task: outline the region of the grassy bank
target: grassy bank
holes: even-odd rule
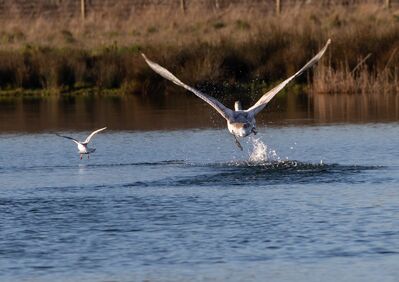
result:
[[[118,20],[110,15],[101,17],[92,16],[83,24],[77,19],[55,21],[40,19],[25,21],[8,21],[4,23],[0,38],[0,87],[4,92],[29,90],[50,93],[61,93],[89,89],[96,91],[118,90],[122,94],[142,94],[157,93],[170,85],[153,73],[144,63],[139,54],[143,51],[152,59],[167,67],[183,80],[217,96],[224,95],[224,91],[243,92],[257,96],[267,87],[293,73],[315,54],[329,37],[333,42],[330,49],[316,71],[299,79],[297,83],[313,82],[310,89],[314,92],[399,92],[399,16],[378,6],[370,4],[350,8],[313,6],[292,8],[277,16],[252,9],[236,7],[218,12],[190,10],[184,15],[175,11],[147,10],[128,19]]]

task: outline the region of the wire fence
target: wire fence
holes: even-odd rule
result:
[[[214,10],[222,10],[237,6],[245,8],[256,8],[266,12],[277,13],[293,7],[300,7],[308,5],[313,5],[334,6],[338,5],[349,6],[365,4],[379,5],[383,7],[395,9],[399,7],[399,0],[116,0],[18,0],[0,0],[0,19],[6,19],[14,17],[52,17],[56,16],[71,17],[80,17],[84,18],[89,15],[94,15],[115,12],[120,16],[124,16],[128,17],[145,9],[151,8],[162,9],[175,9],[184,12],[196,8],[200,8]]]

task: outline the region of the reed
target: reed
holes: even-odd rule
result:
[[[347,63],[345,63],[336,68],[324,65],[317,69],[313,80],[312,89],[312,93],[327,93],[331,94],[340,93],[376,94],[395,94],[399,93],[399,68],[397,67],[384,69],[378,72],[372,71],[366,66],[359,68],[354,71],[349,68]]]
[[[110,89],[119,89],[121,93],[147,93],[158,92],[170,85],[149,70],[139,55],[141,51],[145,52],[149,57],[167,67],[184,81],[218,95],[225,95],[221,89],[237,92],[244,91],[256,96],[269,86],[293,73],[315,54],[328,38],[332,38],[333,44],[315,71],[299,79],[296,83],[312,82],[310,90],[314,92],[359,93],[387,91],[397,93],[399,76],[399,16],[373,3],[349,8],[334,6],[327,8],[323,6],[295,7],[283,10],[278,16],[258,9],[239,6],[224,10],[206,11],[201,8],[187,10],[184,14],[171,10],[149,9],[122,19],[115,19],[114,14],[88,14],[83,25],[80,18],[68,18],[61,20],[38,18],[27,20],[14,19],[3,22],[0,37],[0,86],[2,90],[21,89],[51,90],[58,93],[90,88],[99,90]],[[358,65],[371,52],[371,57]]]

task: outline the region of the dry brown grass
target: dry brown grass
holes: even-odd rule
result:
[[[222,86],[228,89],[253,89],[255,93],[261,91],[263,86],[272,84],[294,72],[312,56],[331,37],[333,42],[328,53],[316,70],[312,90],[316,92],[353,92],[398,91],[399,52],[395,51],[399,44],[399,15],[384,9],[379,5],[368,4],[354,7],[297,6],[284,11],[279,17],[263,10],[241,6],[219,11],[191,9],[184,15],[179,11],[151,8],[127,18],[117,18],[111,13],[90,15],[83,25],[78,17],[55,20],[41,18],[18,20],[3,22],[0,37],[0,85],[3,89],[24,88],[64,89],[68,90],[83,87],[118,88],[128,92],[147,92],[164,86],[164,81],[152,73],[140,58],[139,52],[144,51],[150,57],[166,66],[187,82],[216,90]],[[371,57],[352,74],[353,68],[370,52]],[[302,77],[298,82],[305,82],[307,77]]]
[[[316,93],[358,93],[362,94],[399,93],[399,69],[397,66],[392,68],[385,68],[381,71],[378,72],[369,70],[368,66],[363,66],[354,71],[348,67],[348,64],[343,64],[336,68],[332,68],[331,66],[325,66],[323,65],[317,69],[313,80],[312,91]]]

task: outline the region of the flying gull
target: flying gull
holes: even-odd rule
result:
[[[106,127],[96,130],[89,135],[83,142],[77,140],[71,137],[58,134],[56,134],[57,136],[72,140],[74,142],[77,144],[78,150],[80,155],[80,159],[82,159],[83,155],[86,154],[87,154],[88,160],[90,154],[95,152],[96,149],[94,148],[88,148],[88,145],[92,137],[97,133],[106,129],[108,127]]]

